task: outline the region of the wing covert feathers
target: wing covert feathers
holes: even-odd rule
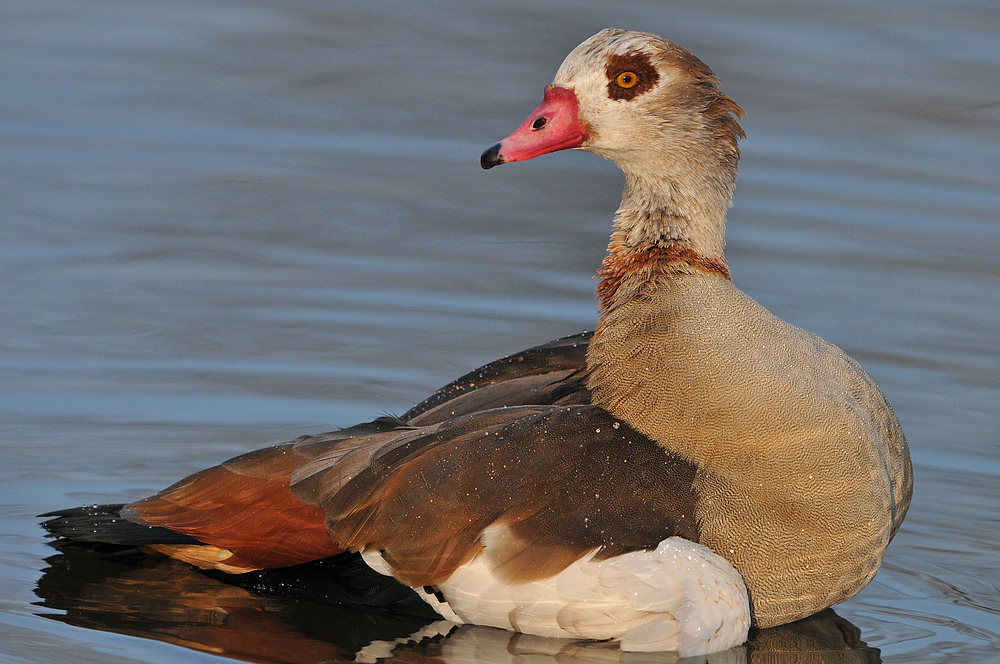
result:
[[[590,403],[590,394],[585,384],[586,353],[593,332],[583,332],[536,346],[489,363],[466,374],[447,385],[411,408],[400,418],[413,425],[427,425],[489,409],[522,405],[570,405]]]
[[[510,533],[485,551],[493,571],[508,582],[518,583],[552,576],[572,562],[594,551],[598,560],[630,551],[652,549],[672,534],[697,541],[698,528],[694,515],[694,466],[662,448],[596,406],[537,406],[490,410],[425,428],[379,434],[368,447],[350,443],[312,460],[297,471],[291,485],[294,495],[323,509],[331,539],[346,550],[378,550],[399,579],[412,586],[436,585],[483,551],[482,533],[493,524],[503,524]]]

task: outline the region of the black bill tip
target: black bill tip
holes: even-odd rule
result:
[[[489,169],[500,164],[504,163],[503,157],[499,154],[501,147],[501,143],[496,143],[481,154],[481,165],[483,169]]]

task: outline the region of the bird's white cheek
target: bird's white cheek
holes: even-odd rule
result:
[[[624,103],[607,100],[606,103],[598,104],[582,112],[581,118],[590,125],[591,137],[583,147],[602,155],[634,149],[641,137],[635,136],[634,123],[629,122],[633,115],[632,110],[626,107]]]

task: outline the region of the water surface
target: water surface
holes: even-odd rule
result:
[[[780,316],[827,338],[861,361],[892,402],[912,446],[917,482],[912,509],[875,581],[864,592],[808,625],[759,635],[755,656],[780,661],[1000,661],[1000,411],[1000,139],[1000,14],[990,2],[618,3],[610,10],[575,0],[547,3],[267,3],[248,0],[141,3],[101,0],[60,3],[11,0],[0,9],[0,451],[0,652],[7,661],[160,662],[183,660],[320,661],[405,634],[410,625],[235,590],[166,561],[97,568],[47,546],[33,515],[57,507],[139,498],[190,472],[256,447],[404,410],[471,367],[528,346],[594,326],[593,274],[602,257],[623,180],[613,167],[591,155],[563,153],[485,173],[477,166],[480,151],[518,126],[569,49],[600,28],[612,25],[660,33],[695,52],[721,76],[725,90],[748,111],[740,181],[728,231],[727,253],[736,283]],[[493,659],[558,653],[558,645],[468,629],[396,656]],[[612,657],[594,648],[560,657]]]

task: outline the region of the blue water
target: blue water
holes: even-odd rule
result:
[[[851,656],[906,662],[1000,661],[1000,111],[1000,14],[992,2],[619,3],[607,8],[576,0],[547,3],[259,3],[246,0],[142,3],[101,0],[60,3],[11,1],[0,6],[0,617],[0,660],[15,662],[307,661],[344,657],[336,639],[359,627],[334,612],[304,622],[294,604],[218,588],[188,570],[155,565],[83,588],[54,586],[104,617],[83,625],[39,596],[54,590],[53,555],[33,515],[82,502],[130,500],[242,451],[405,409],[455,376],[498,356],[594,325],[593,273],[601,260],[623,180],[612,166],[590,155],[564,153],[486,173],[477,165],[480,151],[511,131],[536,104],[563,56],[582,39],[608,24],[660,33],[695,52],[721,76],[725,90],[748,111],[740,181],[728,231],[727,253],[736,283],[784,319],[819,333],[859,359],[892,401],[912,447],[917,480],[913,506],[876,580],[811,635],[858,633]],[[527,653],[551,659],[550,646],[468,629],[410,657],[501,659]],[[830,648],[785,632],[761,635],[756,656],[781,661],[847,661]],[[148,602],[122,605],[108,595],[139,584]],[[185,610],[171,602],[187,586],[202,602]],[[391,635],[405,626],[378,624],[370,634]],[[610,657],[592,650],[561,657]],[[212,615],[221,633],[203,627]],[[327,624],[321,635],[302,625]]]

